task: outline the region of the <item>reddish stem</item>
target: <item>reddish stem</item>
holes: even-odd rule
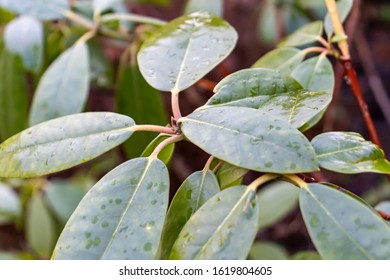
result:
[[[390,221],[390,213],[388,213],[378,210],[376,210],[377,212],[384,220],[389,221]]]
[[[347,83],[351,88],[355,98],[358,104],[365,123],[368,129],[372,142],[381,147],[380,140],[376,129],[368,109],[368,106],[364,98],[357,76],[350,59],[345,59],[341,58],[340,60],[346,72],[345,78]]]

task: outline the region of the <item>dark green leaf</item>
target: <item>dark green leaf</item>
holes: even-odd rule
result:
[[[25,69],[29,70],[33,72],[37,72],[41,69],[43,61],[43,41],[44,37],[43,30],[43,26],[41,22],[32,17],[26,16],[20,16],[12,21],[5,27],[4,34],[4,39],[6,47],[9,52],[17,54],[22,58]]]
[[[268,185],[264,188],[260,188],[260,191],[258,191],[258,199],[260,206],[261,204],[260,211],[259,220],[258,227],[259,225],[259,230],[263,230],[273,225],[282,219],[296,207],[298,203],[299,189],[291,184],[283,181],[278,181]]]
[[[262,241],[263,242],[258,242],[254,243],[250,251],[249,255],[249,259],[254,260],[287,260],[288,256],[287,250],[281,246],[275,243]]]
[[[154,139],[153,139],[141,154],[141,157],[147,157],[151,155],[156,147],[163,141],[166,139],[170,137],[171,136],[159,135]],[[173,154],[175,146],[174,142],[173,144],[170,144],[167,146],[159,153],[158,158],[166,164],[168,164]]]
[[[192,142],[207,152],[218,158],[237,166],[244,168],[263,172],[280,173],[310,172],[318,169],[314,151],[307,139],[297,130],[287,123],[261,110],[257,110],[243,107],[233,107],[226,106],[222,107],[213,107],[194,112],[186,117],[179,119],[179,125],[184,135]]]
[[[28,99],[26,83],[23,68],[21,61],[17,56],[7,52],[5,49],[2,49],[0,55],[0,74],[1,78],[0,87],[0,133],[1,139],[5,139],[19,132],[25,128],[27,122],[28,108]]]
[[[344,22],[352,8],[353,4],[353,0],[338,0],[336,4],[337,5],[337,9],[342,23],[343,22]],[[324,25],[325,31],[329,37],[333,34],[334,31],[332,22],[330,17],[328,12],[328,14],[326,14],[324,21]]]
[[[164,91],[176,91],[178,92],[187,88],[195,83],[210,71],[230,53],[235,45],[237,38],[237,33],[229,24],[221,19],[206,12],[196,12],[189,15],[183,16],[170,22],[158,30],[144,42],[138,55],[138,60],[141,72],[150,85],[158,89]]]
[[[1,0],[0,5],[6,9],[13,12],[26,15],[29,15],[42,20],[52,20],[62,18],[65,11],[69,9],[69,4],[67,0],[27,0],[29,1],[23,0]]]
[[[351,196],[334,188],[319,184],[308,184],[307,188],[302,188],[300,195],[300,206],[306,226],[307,227],[312,240],[321,256],[325,259],[390,259],[390,227],[373,209],[357,200]]]
[[[296,48],[282,47],[283,48],[278,48],[267,53],[258,60],[255,63],[251,68],[268,68],[273,69],[278,71],[284,75],[289,75],[303,60],[305,56],[305,52],[300,50]]]
[[[42,198],[38,192],[31,199],[28,204],[26,214],[26,229],[25,227],[27,241],[30,247],[42,257],[47,258],[51,255],[55,242],[56,237],[55,230],[54,222]]]
[[[256,199],[256,194],[255,190],[244,186],[236,186],[224,190],[211,198],[191,217],[184,227],[174,245],[170,257],[172,259],[211,259],[215,260],[230,259],[246,259],[257,231],[257,223],[259,210],[259,206]]]
[[[134,121],[129,117],[113,113],[96,112],[71,115],[42,123],[27,129],[3,142],[0,146],[0,177],[27,177],[38,176],[63,170],[87,161],[98,156],[122,143],[131,136],[132,132],[130,127],[134,125]]]
[[[117,90],[117,108],[118,112],[132,117],[137,124],[143,124],[166,125],[168,122],[167,115],[162,99],[161,94],[147,83],[141,74],[137,65],[121,65]],[[125,143],[124,148],[125,146],[126,155],[130,158],[132,158],[140,156],[150,142],[155,138],[155,134],[148,132],[137,132],[130,140]]]
[[[168,211],[163,230],[161,242],[161,258],[166,259],[168,258],[174,243],[183,227],[190,218],[207,200],[220,191],[217,179],[213,173],[209,171],[198,171],[189,176],[183,183],[175,194]]]
[[[306,44],[314,42],[317,40],[317,37],[322,35],[323,28],[323,24],[322,21],[315,21],[303,26],[293,33],[282,40],[278,45],[279,46],[286,46],[284,47],[291,46],[297,46]]]
[[[223,11],[224,1],[222,0],[215,0],[211,1],[207,0],[188,0],[185,9],[185,14],[188,14],[199,11],[207,11],[219,17],[223,17]]]
[[[230,164],[225,162],[222,165],[218,170],[217,174],[218,181],[221,189],[224,189],[233,186],[240,185],[244,176],[248,173],[248,170]]]
[[[66,225],[58,241],[53,255],[53,259],[154,259],[157,251],[164,220],[168,203],[169,181],[168,169],[159,159],[137,158],[124,163],[105,175],[85,196]]]
[[[89,85],[89,64],[88,49],[85,43],[79,43],[66,51],[58,58],[53,63],[46,71],[42,77],[35,93],[30,114],[30,124],[33,125],[41,122],[59,117],[81,112],[87,100]]]
[[[366,140],[359,134],[351,132],[329,132],[318,135],[312,140],[312,144],[316,152],[320,166],[326,169],[342,173],[352,174],[366,172],[372,172],[390,174],[390,163],[386,160],[384,152],[377,146],[371,142]]]
[[[225,78],[216,86],[214,90],[216,94],[210,98],[206,104],[206,108],[209,106],[240,106],[261,109],[289,123],[298,128],[305,124],[314,117],[324,108],[329,104],[331,98],[331,94],[325,91],[314,91],[302,88],[298,83],[290,78],[284,77],[277,71],[269,69],[259,68],[252,68],[239,71],[232,74]]]
[[[93,84],[99,87],[109,88],[113,86],[114,82],[114,70],[112,65],[109,59],[105,53],[103,53],[102,47],[97,40],[90,40],[88,43],[89,54],[90,60],[90,79]]]
[[[295,260],[322,260],[321,256],[316,252],[314,251],[299,251],[290,257],[290,259]]]

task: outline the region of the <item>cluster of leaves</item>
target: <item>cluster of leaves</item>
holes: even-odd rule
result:
[[[390,165],[380,148],[353,132],[332,132],[320,134],[310,141],[302,134],[320,120],[332,98],[334,79],[332,66],[326,55],[335,55],[331,41],[337,41],[331,28],[327,26],[328,41],[322,38],[323,21],[314,22],[300,28],[281,42],[278,48],[262,57],[250,68],[233,73],[220,81],[214,90],[215,94],[202,106],[183,118],[180,112],[179,99],[181,92],[196,83],[230,54],[237,40],[237,33],[227,22],[208,12],[194,12],[163,24],[159,21],[115,12],[102,15],[102,11],[109,10],[121,1],[95,0],[92,4],[93,20],[86,23],[92,28],[52,62],[39,80],[29,117],[30,127],[10,137],[0,145],[0,177],[28,178],[54,173],[91,160],[145,131],[160,132],[144,152],[135,149],[134,158],[119,165],[98,181],[83,198],[67,222],[57,242],[52,258],[57,259],[246,259],[258,232],[277,220],[268,221],[267,211],[276,211],[262,206],[269,199],[275,199],[275,205],[284,205],[283,195],[267,196],[263,185],[270,181],[277,181],[266,188],[287,194],[292,188],[297,192],[287,201],[294,205],[298,196],[300,209],[311,237],[321,257],[325,259],[390,259],[390,226],[368,204],[347,191],[326,183],[305,183],[296,174],[313,172],[322,168],[344,173],[376,172],[390,174]],[[125,19],[163,25],[148,36],[139,49],[137,44],[130,46],[136,49],[138,63],[122,70],[119,109],[131,113],[93,112],[81,113],[86,102],[90,77],[89,40],[97,34],[123,36],[119,28],[113,29],[104,22]],[[211,155],[203,170],[195,172],[184,181],[169,204],[169,179],[167,165],[175,142],[187,140]],[[73,13],[65,0],[30,0],[28,5],[2,0],[0,4],[7,9],[24,15],[7,24],[7,29],[18,30],[18,21],[32,20],[42,27],[41,21],[29,18],[26,14],[45,20],[60,19],[66,16],[81,23],[79,14]],[[148,124],[161,119],[158,111],[145,120],[129,117],[136,110],[152,110],[158,95],[155,90],[171,93],[173,116],[171,126],[164,126],[167,122]],[[36,40],[11,45],[17,32],[5,31],[5,45],[21,57],[25,68],[34,72],[43,60],[37,56]],[[136,101],[127,103],[126,93],[135,87],[134,83],[142,83],[138,87],[154,87],[147,105],[139,106]],[[242,185],[242,178],[250,169],[264,174],[248,185]],[[296,47],[320,42],[321,46]]]

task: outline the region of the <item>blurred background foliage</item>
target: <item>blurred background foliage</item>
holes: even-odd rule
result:
[[[49,259],[60,232],[80,200],[92,185],[108,171],[123,161],[141,155],[147,145],[156,135],[149,133],[140,133],[117,149],[81,166],[42,178],[0,180],[0,259]],[[279,40],[306,23],[324,18],[326,11],[322,0],[227,0],[223,1],[145,0],[129,0],[115,7],[116,12],[125,11],[166,20],[200,9],[208,10],[222,17],[235,27],[239,35],[239,41],[233,53],[220,65],[194,86],[186,90],[181,101],[183,114],[187,114],[206,102],[212,94],[212,85],[234,71],[249,67],[261,56],[275,47]],[[148,85],[140,74],[135,56],[141,42],[155,28],[147,25],[136,25],[125,22],[111,22],[109,27],[119,29],[124,24],[132,30],[129,41],[120,40],[99,36],[88,43],[90,58],[90,89],[85,111],[114,111],[131,116],[138,123],[168,124],[170,118],[169,105],[169,95],[159,93]],[[86,30],[63,19],[43,24],[43,48],[23,57],[19,54],[10,52],[5,45],[3,39],[7,24],[17,16],[0,8],[0,141],[4,140],[27,127],[29,110],[38,81],[51,62],[76,41]],[[352,10],[346,22],[346,30],[352,50],[352,59],[357,69],[361,84],[385,151],[390,154],[390,105],[389,101],[390,81],[390,3],[386,1],[355,0]],[[263,209],[258,236],[248,258],[253,259],[319,259],[309,238],[300,213],[297,208],[297,190],[288,183],[261,187],[259,194]],[[312,129],[306,133],[309,138],[323,131],[355,131],[368,138],[368,134],[349,88],[344,82],[342,67],[335,63],[336,84],[333,102],[322,120]],[[369,174],[347,176],[323,170],[320,176],[326,180],[339,185],[361,196],[373,205],[390,198],[390,184],[383,175]],[[194,171],[202,169],[207,157],[200,149],[187,143],[178,143],[169,164],[172,186],[171,197],[186,177]],[[69,0],[74,10],[88,17],[92,17],[89,0]],[[244,176],[244,182],[249,182],[259,174],[244,173],[232,174],[232,183]],[[382,204],[379,209],[388,209],[389,205]],[[169,161],[171,153],[163,156]],[[219,182],[227,185],[231,182]]]

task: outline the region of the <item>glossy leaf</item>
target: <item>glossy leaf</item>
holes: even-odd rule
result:
[[[57,243],[53,257],[55,259],[153,259],[157,251],[164,220],[168,203],[169,178],[166,166],[158,159],[138,158],[123,163],[103,177],[85,196],[69,220]]]
[[[302,188],[300,195],[300,206],[306,226],[313,242],[321,256],[325,259],[390,259],[390,227],[373,209],[349,195],[334,188],[319,184],[308,184],[307,188]]]
[[[249,255],[249,259],[254,260],[287,260],[288,256],[287,250],[281,246],[275,243],[262,241],[263,242],[258,242],[254,243],[250,251]]]
[[[257,231],[257,223],[259,210],[259,206],[256,199],[256,193],[254,189],[247,188],[246,186],[236,186],[224,190],[211,198],[191,217],[182,230],[172,249],[170,259],[210,259],[215,260],[230,259],[246,259]]]
[[[305,56],[305,52],[296,48],[282,47],[283,48],[278,48],[267,53],[258,60],[255,63],[251,68],[268,68],[276,70],[285,75],[289,75],[303,60]]]
[[[129,117],[113,113],[97,112],[91,112],[67,116],[42,123],[27,129],[3,142],[0,146],[0,177],[30,177],[43,175],[63,170],[87,161],[98,156],[122,143],[131,136],[132,132],[130,127],[134,125],[133,120]]]
[[[240,185],[242,182],[243,177],[248,173],[248,170],[240,167],[235,166],[225,162],[222,165],[218,170],[217,174],[218,181],[221,189],[224,189],[233,186]]]
[[[316,252],[314,251],[299,251],[290,257],[290,259],[295,260],[322,260],[321,256]]]
[[[277,181],[266,186],[258,191],[258,200],[261,207],[258,226],[259,226],[259,230],[263,230],[273,225],[279,221],[292,211],[296,207],[298,203],[299,189],[289,183],[282,181]]]
[[[156,147],[163,141],[171,136],[159,135],[154,139],[153,139],[141,154],[141,157],[147,157],[151,155]],[[175,145],[176,144],[172,143],[167,146],[159,153],[158,158],[166,164],[168,164],[171,159],[172,156],[174,151]]]
[[[29,15],[42,20],[51,20],[58,19],[62,18],[65,10],[69,10],[69,4],[67,0],[27,0],[29,1],[23,0],[0,0],[0,6],[8,10],[16,13],[25,15]]]
[[[12,21],[5,27],[4,36],[5,45],[9,52],[17,54],[22,58],[25,69],[29,70],[33,72],[37,72],[41,69],[43,61],[43,43],[44,37],[43,24],[39,21],[32,17],[26,16],[20,16]]]
[[[122,0],[93,0],[93,6],[94,10],[103,11],[107,10],[108,9],[112,8],[117,5],[122,3],[124,1]]]
[[[1,139],[5,139],[19,132],[25,128],[27,122],[28,108],[28,99],[27,88],[22,63],[19,57],[13,54],[9,53],[4,49],[0,51],[0,74],[1,78],[0,87],[0,131]]]
[[[234,47],[237,39],[237,33],[229,24],[221,19],[206,12],[196,12],[189,15],[183,16],[172,21],[159,29],[144,42],[138,54],[138,61],[141,72],[149,84],[158,89],[164,91],[182,91],[195,83],[210,71],[228,55]]]
[[[55,118],[81,112],[85,105],[87,99],[89,87],[89,65],[88,48],[84,43],[80,43],[71,48],[66,51],[51,64],[42,77],[35,93],[30,114],[30,124],[32,125]]]
[[[179,119],[179,125],[185,137],[208,153],[213,155],[218,158],[237,166],[244,168],[263,172],[280,173],[287,173],[308,172],[317,170],[317,166],[314,151],[307,139],[297,130],[287,123],[263,111],[242,107],[226,107],[214,107],[197,111],[183,118]]]
[[[20,202],[17,194],[8,186],[0,182],[0,202],[1,200],[0,207],[0,225],[6,222],[10,222],[21,217],[22,213],[21,203]]]
[[[340,0],[336,2],[337,8],[340,18],[341,22],[344,22],[352,8],[353,4],[353,0]],[[327,13],[324,20],[324,28],[328,36],[330,37],[333,33],[334,32],[333,25],[330,18],[329,13]]]
[[[185,9],[185,14],[188,14],[199,11],[207,11],[219,17],[223,17],[223,13],[224,1],[222,0],[215,0],[211,1],[207,0],[188,0]]]
[[[284,47],[293,46],[298,46],[314,42],[317,40],[317,37],[322,35],[323,27],[322,21],[315,21],[303,26],[290,35],[283,39],[278,45],[279,47],[284,46]]]
[[[282,76],[280,73],[274,70],[261,68],[255,68],[251,69],[247,69],[236,72],[226,77],[213,90],[217,93],[209,99],[205,106],[240,106],[261,109],[289,123],[298,128],[305,124],[330,103],[331,94],[324,91],[315,91],[303,88],[295,81],[290,78]]]
[[[164,106],[161,94],[157,90],[153,88],[146,82],[141,74],[137,65],[121,65],[117,90],[117,111],[122,114],[132,117],[137,124],[143,124],[166,125],[168,122],[167,113]],[[155,138],[155,134],[148,132],[137,132],[130,140],[125,142],[124,146],[126,154],[129,158],[139,157],[150,142]]]
[[[370,172],[390,174],[390,163],[386,160],[384,152],[377,146],[371,142],[366,140],[359,134],[351,132],[329,132],[318,135],[312,140],[312,144],[316,152],[320,166],[326,169],[342,173],[353,174],[355,173]]]
[[[165,222],[161,242],[161,258],[166,259],[168,258],[173,245],[183,227],[190,218],[207,200],[220,191],[217,179],[213,173],[209,171],[206,172],[202,171],[197,171],[189,176],[182,184],[176,193],[169,208]]]
[[[86,190],[76,185],[73,182],[56,180],[54,181],[50,181],[45,187],[45,197],[48,204],[52,210],[55,215],[62,224],[65,224],[68,220],[85,194],[86,194]]]
[[[295,79],[306,89],[317,91],[323,91],[325,90],[329,93],[326,96],[326,100],[324,100],[324,103],[329,104],[331,100],[334,88],[335,81],[333,69],[332,65],[326,56],[317,56],[306,60],[302,63],[298,65],[290,75]]]
[[[26,229],[25,227],[27,241],[30,247],[42,257],[47,258],[51,255],[55,242],[56,236],[55,231],[55,227],[54,222],[40,194],[35,194],[31,199],[28,204],[26,214]]]

